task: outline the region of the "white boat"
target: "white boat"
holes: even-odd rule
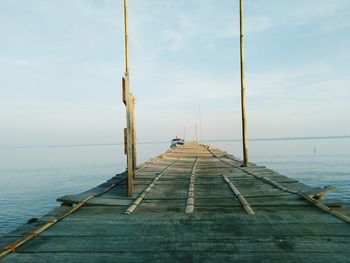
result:
[[[177,137],[171,141],[171,148],[177,147],[179,145],[183,145],[184,143],[184,139],[182,139]]]

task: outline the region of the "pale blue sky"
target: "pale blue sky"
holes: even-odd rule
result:
[[[121,0],[0,0],[0,29],[1,35],[0,50],[1,94],[0,115],[1,127],[0,146],[96,143],[122,142],[122,131],[125,124],[125,110],[121,101],[120,80],[124,70],[123,14]],[[136,99],[138,141],[167,141],[176,135],[181,135],[186,125],[189,137],[193,138],[194,123],[198,121],[198,106],[202,111],[203,139],[216,139],[239,138],[241,133],[240,110],[238,0],[129,0],[131,77],[132,89]],[[267,137],[341,135],[350,134],[350,73],[350,2],[346,0],[267,0],[245,0],[248,134],[250,138]]]

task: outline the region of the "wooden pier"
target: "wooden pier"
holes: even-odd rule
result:
[[[320,201],[322,194],[332,189],[315,189],[264,167],[251,164],[247,167],[242,167],[242,162],[225,152],[198,144],[185,144],[154,158],[137,168],[134,180],[134,197],[127,197],[126,173],[118,175],[106,182],[84,193],[60,197],[58,200],[62,205],[37,221],[33,220],[0,239],[0,245],[4,248],[2,262],[165,262],[350,262],[350,232],[349,209],[336,205],[326,205]]]

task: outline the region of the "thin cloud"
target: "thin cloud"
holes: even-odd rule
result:
[[[7,135],[2,137],[3,142],[8,142],[12,131],[20,133],[17,138],[31,130],[31,134],[26,140],[42,140],[37,134],[55,132],[55,125],[47,125],[44,120],[54,117],[52,123],[59,120],[69,136],[71,128],[76,132],[68,140],[79,141],[79,134],[84,134],[98,126],[103,131],[108,131],[113,124],[119,130],[121,139],[125,120],[125,109],[121,99],[121,79],[124,69],[123,1],[49,1],[37,3],[14,0],[0,6],[2,15],[0,21],[7,38],[0,43],[0,69],[2,73],[1,95],[4,102],[1,106],[2,125],[8,130]],[[164,137],[168,138],[177,127],[192,126],[197,110],[197,105],[201,104],[204,122],[216,128],[209,131],[211,138],[239,137],[240,127],[239,34],[238,1],[226,0],[219,1],[177,0],[140,0],[129,2],[131,86],[136,99],[136,104],[139,140]],[[247,35],[246,52],[247,109],[255,137],[274,135],[287,133],[292,136],[294,131],[316,133],[323,129],[341,133],[349,128],[349,123],[343,120],[349,118],[349,55],[348,49],[349,37],[347,30],[350,24],[348,0],[306,1],[257,0],[245,2],[245,31]],[[99,134],[91,131],[85,140],[98,141]],[[312,113],[307,122],[302,122],[307,108]],[[115,141],[116,135],[107,135],[102,141]],[[21,67],[35,65],[27,71]],[[338,29],[340,34],[328,35]],[[60,139],[61,134],[57,131],[56,136]],[[76,107],[66,105],[67,101]],[[43,100],[49,105],[41,105]],[[311,124],[314,120],[318,126]]]
[[[28,60],[24,59],[17,59],[19,60],[14,60],[12,63],[12,64],[17,65],[21,65],[25,66],[30,64],[32,63]]]

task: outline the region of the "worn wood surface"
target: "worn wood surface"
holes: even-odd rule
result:
[[[88,202],[88,205],[61,221],[21,247],[16,252],[4,258],[3,262],[168,262],[340,262],[350,262],[350,225],[338,218],[321,210],[297,195],[286,192],[253,176],[249,172],[268,178],[287,188],[308,193],[318,193],[321,189],[313,189],[295,180],[279,174],[262,166],[251,165],[243,170],[240,166],[242,162],[230,155],[217,149],[212,149],[196,144],[187,144],[162,154],[139,167],[134,180],[134,197],[127,198],[125,180],[108,192]],[[52,211],[38,221],[31,224],[26,224],[0,239],[1,247],[34,230],[44,223],[64,213],[70,207],[62,206]],[[58,200],[66,205],[74,205],[89,196],[99,192],[124,177],[126,173],[115,176],[103,184],[81,194],[62,196]],[[230,181],[249,205],[254,214],[247,214],[243,208],[242,203],[224,179],[223,175]],[[152,186],[129,216],[126,212],[154,181]],[[193,212],[186,213],[189,195],[193,206]],[[339,206],[335,209],[349,214],[348,208]]]

